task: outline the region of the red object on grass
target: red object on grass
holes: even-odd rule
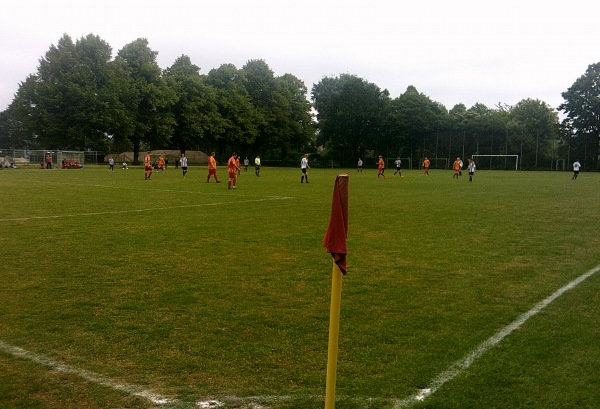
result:
[[[346,243],[348,228],[348,188],[349,174],[342,174],[337,176],[335,181],[332,202],[332,209],[329,224],[323,240],[323,244],[331,255],[343,274],[346,275],[346,262],[347,248]]]

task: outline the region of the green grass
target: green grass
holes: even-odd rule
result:
[[[272,409],[322,408],[324,402],[331,273],[331,259],[322,244],[330,213],[333,183],[340,170],[311,169],[309,185],[300,184],[300,169],[264,168],[259,179],[250,171],[238,177],[238,190],[227,191],[225,169],[218,170],[224,184],[205,183],[206,169],[192,167],[186,179],[172,168],[144,182],[141,169],[107,171],[107,167],[88,167],[82,170],[21,169],[1,171],[0,242],[0,341],[60,362],[177,399],[179,407],[195,407],[194,402],[217,399],[230,408],[250,408],[252,401]],[[600,263],[600,174],[582,173],[575,182],[567,172],[477,171],[473,182],[452,179],[450,171],[433,170],[428,178],[417,171],[403,171],[405,178],[376,179],[376,170],[350,171],[350,205],[348,275],[344,277],[337,379],[337,408],[384,409],[424,388],[439,374],[549,295]],[[416,407],[439,408],[498,408],[599,407],[600,333],[600,272],[566,293]],[[0,406],[10,408],[152,408],[147,401],[0,351]]]

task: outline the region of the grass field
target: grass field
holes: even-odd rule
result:
[[[301,184],[299,169],[264,168],[259,179],[252,170],[239,176],[237,190],[227,190],[225,169],[219,169],[222,184],[205,183],[206,169],[192,167],[185,179],[173,168],[145,182],[141,168],[108,172],[106,167],[88,167],[82,170],[21,169],[0,171],[0,227],[0,408],[27,408],[322,408],[324,403],[332,259],[321,244],[329,218],[333,183],[340,170],[311,169],[310,184]],[[478,171],[470,184],[466,175],[456,181],[450,171],[433,170],[428,178],[417,171],[403,171],[404,178],[376,179],[376,170],[350,171],[348,276],[344,276],[337,379],[337,409],[454,408],[600,408],[600,273],[594,274],[554,300],[495,345],[481,351],[481,345],[564,286],[600,265],[600,173],[583,173],[573,182],[569,172]],[[483,353],[467,365],[459,365],[455,375],[436,386],[434,380],[477,349]],[[435,391],[421,401],[404,401],[427,388]],[[169,401],[147,397],[153,393]]]

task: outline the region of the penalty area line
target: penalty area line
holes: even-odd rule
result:
[[[114,211],[91,212],[67,214],[63,215],[32,216],[26,217],[0,219],[0,222],[21,221],[52,219],[56,219],[74,217],[97,216],[104,215],[112,215],[132,213],[152,212],[153,211],[167,210],[191,208],[226,205],[233,204],[250,203],[279,200],[284,200],[291,199],[291,197],[279,196],[270,197],[259,199],[253,199],[230,201],[225,202],[207,203],[187,205],[160,207],[141,209],[133,209]]]
[[[534,306],[500,331],[485,341],[461,359],[455,362],[449,367],[441,373],[425,388],[420,390],[415,394],[407,398],[397,401],[392,409],[397,409],[406,408],[424,400],[433,394],[445,384],[453,379],[471,366],[473,362],[499,343],[528,320],[537,314],[554,301],[568,291],[576,287],[600,270],[600,265],[598,265],[564,286]]]

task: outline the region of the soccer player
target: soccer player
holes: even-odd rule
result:
[[[234,152],[228,161],[228,172],[229,176],[228,185],[228,189],[232,189],[230,188],[236,189],[236,182],[238,173],[240,169],[239,168],[239,159],[236,153]]]
[[[236,155],[236,159],[237,173],[239,176],[241,173],[240,166],[240,162],[239,155]]]
[[[577,160],[573,163],[573,167],[574,173],[572,179],[572,180],[576,180],[578,176],[581,166],[580,162]]]
[[[216,183],[220,183],[217,176],[217,166],[215,158],[215,154],[216,153],[212,152],[209,157],[208,160],[208,174],[206,182],[209,183],[209,182],[211,175],[215,175],[214,176]]]
[[[114,166],[115,162],[113,158],[111,157],[109,160],[109,171],[114,171]]]
[[[424,173],[425,176],[429,176],[429,174],[430,160],[427,158],[429,157],[425,157],[423,161]]]
[[[453,169],[454,171],[453,178],[459,179],[459,172],[461,168],[461,165],[460,158],[457,157],[453,164]]]
[[[260,172],[261,164],[260,156],[258,154],[255,159],[255,174],[257,177],[260,176]]]
[[[144,160],[145,180],[150,180],[152,175],[153,169],[151,162],[151,160],[150,151],[148,151],[144,158]]]
[[[476,165],[473,159],[469,157],[468,162],[468,166],[467,166],[469,177],[469,182],[472,182],[472,177],[476,170]]]
[[[399,174],[401,178],[402,177],[401,172],[401,159],[398,157],[394,162],[396,166],[396,170],[394,174],[394,177],[397,174]]]
[[[181,153],[181,156],[180,161],[183,177],[185,178],[188,171],[187,156],[186,158],[185,153]]]
[[[363,160],[360,158],[358,158],[357,167],[357,172],[362,172],[363,166]]]
[[[249,159],[246,157],[244,160],[245,171],[246,173],[249,165]]]
[[[163,156],[161,154],[158,159],[158,168],[160,171],[164,171],[165,167],[165,160]]]
[[[301,179],[301,183],[304,183],[304,179],[306,179],[306,183],[309,183],[307,170],[311,168],[310,167],[308,163],[308,154],[305,154],[303,158],[301,160],[301,168],[302,174]]]
[[[379,155],[378,162],[378,173],[377,178],[383,177],[385,180],[386,176],[384,175],[385,169],[385,163],[382,157],[382,155]]]

